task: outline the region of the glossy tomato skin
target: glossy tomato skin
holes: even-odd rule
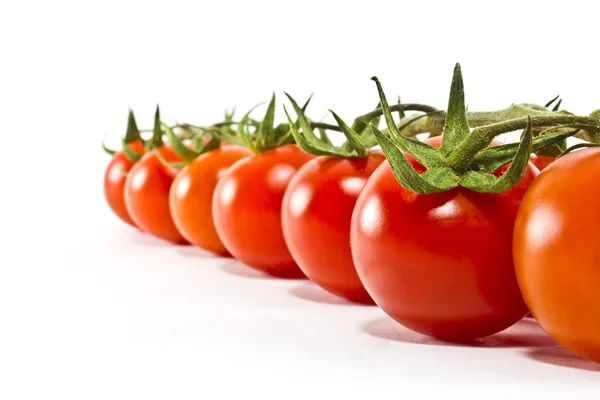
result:
[[[240,146],[226,145],[220,148],[204,153],[191,162],[178,173],[171,187],[169,199],[172,217],[175,225],[184,238],[194,245],[219,255],[228,256],[229,254],[219,237],[215,229],[212,212],[212,202],[214,191],[218,181],[224,174],[229,167],[239,160],[252,155],[252,151]]]
[[[162,146],[145,154],[132,168],[127,177],[124,190],[126,207],[133,221],[143,230],[161,239],[175,243],[182,244],[188,243],[177,229],[171,216],[169,204],[169,195],[170,187],[178,171],[162,164],[157,156],[155,151],[160,151],[161,156],[167,161],[172,163],[182,161],[169,146]]]
[[[104,192],[105,198],[109,206],[114,213],[118,217],[124,222],[134,227],[137,227],[126,208],[124,197],[124,189],[126,177],[131,168],[133,167],[134,163],[127,159],[121,151],[115,152],[106,168],[104,178]],[[135,141],[127,145],[132,150],[139,153],[144,153],[144,147],[140,141]]]
[[[227,250],[237,259],[249,266],[274,276],[288,278],[304,277],[291,255],[284,240],[281,224],[281,210],[284,193],[290,181],[300,167],[314,157],[304,152],[296,145],[287,145],[239,161],[227,170],[217,185],[213,199],[213,216],[216,229]]]
[[[523,200],[515,225],[513,250],[516,274],[523,296],[533,315],[548,334],[560,344],[578,355],[600,362],[600,247],[597,242],[600,237],[600,192],[596,184],[600,175],[600,148],[591,148],[573,152],[560,158],[542,172],[532,185]]]
[[[442,193],[419,195],[402,188],[393,175],[387,160],[372,175],[359,197],[352,217],[351,232],[351,247],[358,274],[370,295],[383,310],[399,323],[417,332],[447,341],[467,341],[496,333],[510,326],[525,316],[528,311],[517,285],[512,259],[512,237],[513,225],[520,202],[527,188],[539,171],[530,163],[520,184],[498,195],[477,193],[463,188],[458,188]],[[422,173],[423,169],[410,155],[409,160],[415,169]],[[439,146],[440,138],[428,139],[431,144]]]
[[[530,162],[534,164],[540,171],[542,171],[555,161],[556,161],[556,158],[550,156],[546,156],[534,154],[532,154],[530,158]]]
[[[302,166],[291,182],[284,196],[282,215],[282,223],[285,240],[294,259],[307,277],[325,290],[354,302],[372,304],[373,301],[366,291],[356,272],[350,249],[350,223],[353,209],[359,194],[369,177],[385,159],[383,153],[376,151],[363,158],[342,158],[330,156],[317,157]]]

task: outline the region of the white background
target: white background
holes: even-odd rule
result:
[[[598,69],[598,13],[591,1],[386,2],[280,1],[54,1],[1,1],[0,6],[0,126],[4,146],[1,153],[0,232],[0,398],[124,399],[151,398],[389,398],[596,398],[600,392],[600,366],[577,358],[556,347],[533,322],[525,322],[472,348],[442,345],[401,329],[375,308],[346,305],[304,282],[264,279],[233,261],[211,258],[195,250],[169,246],[128,229],[109,212],[102,195],[102,173],[108,159],[99,148],[105,133],[112,144],[124,132],[128,106],[135,110],[140,127],[149,127],[155,104],[160,103],[165,122],[185,121],[205,125],[219,120],[225,108],[236,105],[242,111],[285,90],[301,100],[313,92],[312,115],[319,119],[330,107],[349,120],[378,103],[371,75],[379,76],[389,97],[400,94],[405,102],[422,102],[445,108],[454,62],[462,63],[469,110],[499,109],[518,102],[543,103],[560,93],[565,109],[584,115],[600,107]]]

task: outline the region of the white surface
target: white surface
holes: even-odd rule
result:
[[[220,119],[224,108],[237,105],[240,112],[268,98],[273,89],[281,100],[285,89],[301,100],[315,91],[312,109],[317,118],[332,108],[348,119],[373,107],[378,99],[370,76],[379,75],[390,98],[401,92],[404,101],[424,102],[445,108],[454,62],[462,62],[470,110],[503,108],[513,102],[543,102],[560,93],[567,109],[584,115],[599,107],[596,45],[598,12],[590,1],[484,2],[481,7],[462,1],[402,4],[398,1],[344,2],[312,1],[143,2],[139,1],[80,2],[5,1],[0,4],[0,112],[5,143],[0,160],[2,175],[0,206],[0,399],[275,398],[476,398],[597,398],[600,391],[599,367],[556,349],[535,325],[523,323],[477,348],[437,345],[401,329],[375,308],[341,305],[305,283],[243,277],[243,268],[232,261],[204,257],[193,250],[171,247],[131,231],[112,216],[103,202],[101,183],[106,158],[98,147],[103,134],[110,133],[111,144],[124,130],[128,105],[135,109],[141,127],[149,127],[155,104],[160,102],[165,122],[185,121],[207,124]],[[384,57],[383,37],[391,47],[393,57]],[[307,56],[295,58],[297,46],[304,44]],[[276,119],[284,120],[280,107]]]
[[[21,393],[44,399],[44,393],[61,393],[63,398],[211,398],[270,398],[364,398],[399,398],[437,398],[459,394],[463,398],[521,398],[534,392],[547,398],[595,398],[600,388],[600,366],[577,358],[555,346],[534,321],[524,321],[501,334],[479,341],[479,348],[444,345],[399,327],[375,307],[348,305],[304,281],[285,281],[266,278],[233,260],[213,258],[193,248],[170,246],[120,225],[95,201],[98,218],[79,222],[79,232],[66,240],[52,240],[53,250],[43,245],[48,262],[29,266],[17,265],[17,284],[4,293],[9,309],[8,337],[4,336],[3,391],[21,387]]]

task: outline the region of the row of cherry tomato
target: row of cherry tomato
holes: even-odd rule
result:
[[[418,194],[400,185],[381,150],[371,150],[362,157],[315,156],[307,153],[295,144],[286,144],[258,154],[244,147],[225,143],[204,153],[179,170],[168,165],[182,160],[167,144],[148,151],[139,140],[126,145],[143,156],[134,163],[121,152],[115,153],[106,170],[103,189],[109,206],[121,220],[145,232],[174,243],[191,244],[221,256],[233,256],[246,265],[273,276],[288,278],[305,276],[329,292],[358,303],[376,304],[396,321],[417,332],[448,341],[463,341],[490,335],[510,327],[530,312],[554,339],[577,354],[600,362],[600,247],[596,243],[600,233],[600,193],[595,186],[600,172],[600,150],[592,148],[576,151],[557,160],[533,155],[518,184],[500,193],[481,193],[462,187],[431,194]],[[421,174],[426,169],[409,154],[404,154],[412,167]],[[424,140],[428,144],[439,149],[443,135]],[[502,175],[508,167],[502,167],[494,174]]]

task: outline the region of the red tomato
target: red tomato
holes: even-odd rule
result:
[[[351,301],[363,303],[373,303],[357,275],[350,250],[350,222],[355,203],[368,178],[385,159],[381,152],[374,152],[364,158],[343,158],[328,156],[319,157],[306,163],[293,178],[284,196],[282,214],[282,223],[285,240],[294,259],[307,277],[327,291]]]
[[[182,161],[170,147],[163,146],[145,154],[131,169],[127,177],[124,190],[126,207],[133,221],[143,230],[161,239],[182,244],[187,242],[176,227],[171,216],[169,205],[169,193],[170,187],[178,171],[162,164],[156,155],[156,151],[160,151],[161,156],[168,162],[177,162]]]
[[[191,243],[201,248],[220,255],[229,255],[217,233],[213,222],[212,207],[212,200],[214,191],[218,181],[228,168],[240,159],[250,156],[252,152],[244,147],[232,145],[225,145],[221,148],[202,154],[181,170],[173,182],[170,191],[170,204],[171,212],[175,225],[181,234]]]
[[[284,193],[290,181],[300,167],[314,157],[304,152],[297,145],[287,145],[239,161],[229,168],[217,184],[213,199],[213,216],[216,229],[227,250],[236,258],[249,266],[277,277],[299,277],[304,276],[293,259],[284,240],[281,224],[281,210]]]
[[[556,158],[550,156],[546,156],[534,154],[532,154],[530,158],[530,162],[531,162],[541,171],[543,170],[556,160]]]
[[[415,331],[444,340],[463,341],[494,334],[510,326],[525,316],[528,310],[519,291],[512,260],[512,230],[520,202],[528,186],[539,172],[533,165],[529,165],[520,183],[511,189],[500,194],[482,194],[460,187],[446,192],[422,195],[404,189],[396,180],[386,160],[372,175],[359,197],[352,217],[351,232],[351,247],[358,274],[370,295],[385,312],[398,322]],[[425,170],[409,155],[408,160],[418,172]],[[430,144],[439,146],[441,137],[426,140]]]
[[[542,172],[532,185],[524,198],[515,223],[513,250],[517,278],[525,300],[533,315],[548,334],[560,344],[578,355],[600,362],[600,247],[597,242],[600,236],[600,193],[596,184],[600,175],[600,148],[591,148],[570,153],[559,159]]]
[[[115,214],[124,222],[132,226],[137,227],[126,208],[124,197],[124,187],[127,174],[133,166],[133,162],[129,161],[121,151],[114,153],[105,171],[104,180],[104,193],[107,203]],[[135,141],[127,145],[133,151],[140,153],[144,153],[144,147],[140,141]]]

